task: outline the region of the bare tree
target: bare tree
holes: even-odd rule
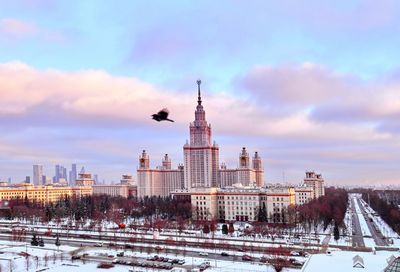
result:
[[[25,258],[26,260],[26,271],[29,271],[30,269],[31,263],[30,262],[30,258],[28,254],[27,254]]]
[[[15,263],[11,260],[9,260],[8,269],[9,267],[9,272],[13,272],[15,269]]]
[[[47,254],[47,252],[44,257],[45,266],[47,267],[49,258]]]

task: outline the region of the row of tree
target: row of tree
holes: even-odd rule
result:
[[[363,200],[367,202],[381,217],[393,230],[400,234],[400,211],[398,205],[393,201],[389,201],[381,197],[381,192],[369,190],[363,192],[362,195]]]
[[[10,217],[32,221],[37,221],[48,222],[52,220],[70,219],[73,221],[85,221],[89,219],[96,221],[106,220],[121,223],[126,217],[137,218],[150,218],[154,217],[171,220],[175,220],[179,218],[187,219],[191,217],[191,205],[190,201],[177,199],[169,197],[146,197],[142,199],[117,197],[113,197],[105,195],[93,195],[80,198],[73,198],[66,196],[54,203],[45,203],[33,201],[26,199],[14,199],[9,201],[10,213]]]
[[[339,239],[339,229],[345,229],[344,219],[348,205],[348,194],[346,190],[338,188],[329,187],[325,189],[325,195],[317,199],[315,199],[305,204],[298,207],[299,217],[299,222],[303,223],[304,226],[310,229],[310,228],[315,227],[322,224],[324,231],[330,224],[334,223],[334,229],[335,239]]]

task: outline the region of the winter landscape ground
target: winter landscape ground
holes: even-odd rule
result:
[[[246,223],[235,223],[235,232],[228,236],[221,233],[222,224],[218,224],[217,229],[213,234],[195,230],[188,230],[180,234],[175,230],[137,230],[120,229],[112,222],[104,222],[103,231],[88,230],[89,222],[79,227],[70,229],[60,222],[38,223],[10,221],[4,220],[0,221],[0,245],[0,265],[1,271],[71,271],[89,271],[97,269],[99,265],[110,264],[109,271],[161,271],[165,270],[182,271],[276,271],[271,262],[275,257],[288,260],[292,267],[286,267],[281,271],[315,272],[322,271],[359,271],[360,268],[354,267],[353,258],[357,255],[363,259],[364,271],[382,271],[392,256],[397,257],[400,240],[398,236],[361,197],[361,194],[350,194],[348,208],[344,222],[350,236],[342,236],[338,239],[333,239],[333,228],[329,227],[324,231],[319,227],[316,233],[302,234],[297,240],[288,234],[273,238],[266,236],[245,236],[244,232],[253,226]],[[33,233],[45,242],[43,247],[31,245]],[[360,240],[365,246],[352,246],[352,239]],[[17,236],[19,229],[25,229],[23,235]],[[55,240],[59,237],[60,245],[56,247]],[[376,231],[370,232],[371,227],[378,230],[379,236]],[[353,222],[352,218],[358,218],[358,222]],[[160,257],[170,260],[161,261]],[[277,251],[270,251],[273,247]]]

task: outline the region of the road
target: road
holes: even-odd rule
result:
[[[364,217],[371,234],[377,246],[388,246],[388,244],[384,237],[377,227],[373,221],[371,222],[370,218],[367,213],[365,208],[362,204],[359,198],[357,198],[357,201],[361,211]]]
[[[352,226],[353,230],[352,243],[353,247],[364,247],[365,245],[363,238],[363,236],[359,220],[358,215],[356,211],[355,206],[356,197],[352,197],[351,203],[352,217]]]

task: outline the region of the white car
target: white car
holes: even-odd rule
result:
[[[300,252],[296,251],[291,251],[290,254],[292,256],[300,256]]]
[[[208,256],[208,253],[206,252],[200,252],[199,255],[202,256]]]

